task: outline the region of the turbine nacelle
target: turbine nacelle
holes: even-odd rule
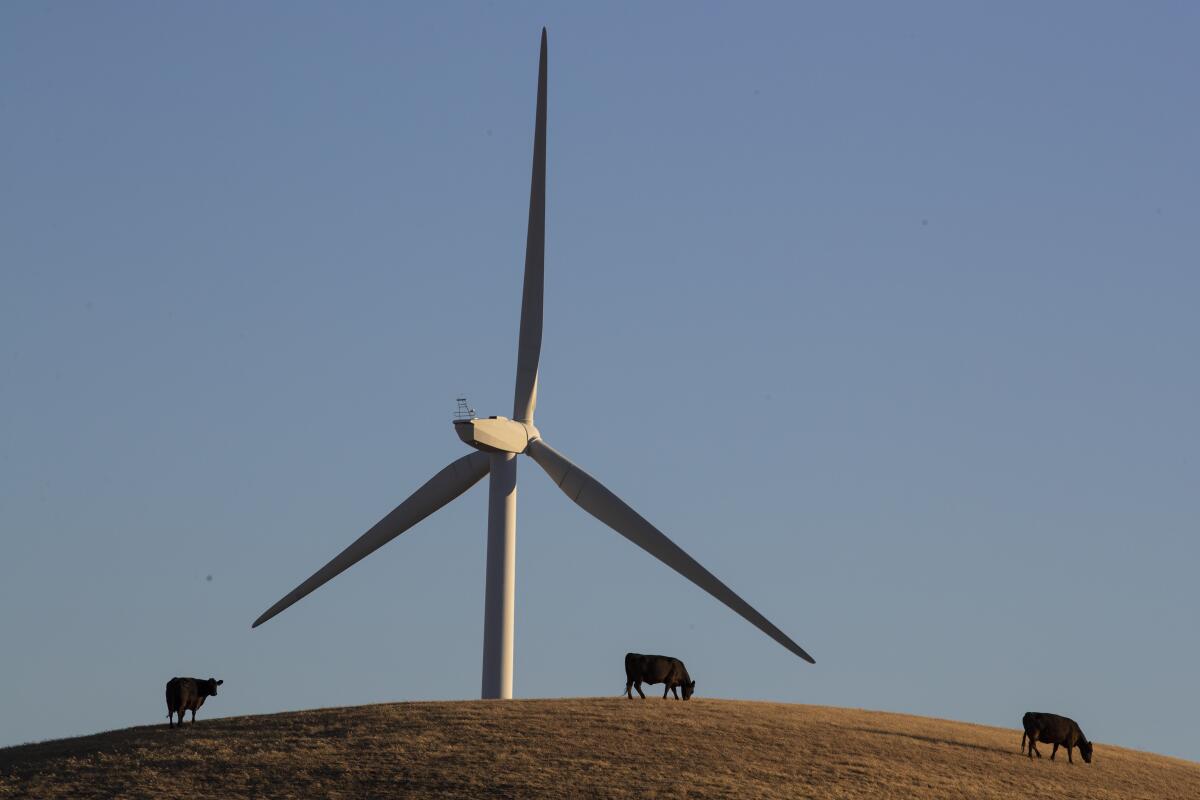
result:
[[[485,419],[461,419],[453,421],[455,432],[464,443],[481,451],[489,452],[524,453],[529,443],[541,435],[533,424],[515,421],[504,417],[493,416]]]

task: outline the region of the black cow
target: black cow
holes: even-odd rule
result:
[[[625,693],[628,698],[632,699],[631,687],[636,688],[641,698],[646,699],[640,685],[644,682],[650,684],[665,683],[663,699],[667,698],[668,691],[678,700],[677,687],[682,689],[684,700],[688,700],[694,692],[695,684],[691,679],[683,662],[675,658],[658,655],[644,655],[636,653],[627,653],[625,657],[625,667],[627,682]]]
[[[168,708],[169,727],[174,727],[174,714],[178,713],[178,724],[182,727],[184,712],[191,710],[194,725],[196,710],[201,707],[208,696],[217,696],[217,687],[224,682],[213,678],[205,680],[186,677],[175,677],[166,683],[166,701]]]
[[[1028,739],[1028,754],[1031,761],[1035,753],[1041,759],[1041,755],[1036,746],[1037,742],[1053,744],[1053,749],[1050,757],[1052,761],[1059,747],[1063,746],[1067,749],[1069,762],[1073,764],[1072,748],[1078,746],[1085,763],[1092,763],[1093,744],[1086,739],[1078,724],[1072,719],[1054,714],[1037,712],[1026,712],[1023,717],[1022,722],[1024,730],[1021,747],[1023,754]]]

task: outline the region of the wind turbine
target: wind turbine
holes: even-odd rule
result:
[[[464,493],[487,474],[489,478],[488,532],[482,684],[483,699],[512,697],[515,572],[517,455],[526,454],[534,460],[572,501],[602,522],[709,593],[801,659],[816,663],[801,647],[601,483],[547,444],[534,424],[543,318],[547,62],[547,35],[543,27],[541,40],[532,175],[513,417],[454,419],[454,428],[460,439],[477,450],[449,464],[341,553],[263,613],[251,627],[262,624]]]

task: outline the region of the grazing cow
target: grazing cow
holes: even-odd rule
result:
[[[1028,739],[1028,755],[1031,761],[1035,753],[1041,759],[1041,755],[1036,746],[1037,741],[1054,745],[1050,759],[1053,760],[1059,747],[1063,746],[1067,749],[1069,762],[1074,763],[1071,756],[1073,747],[1078,747],[1085,762],[1091,764],[1093,749],[1092,743],[1086,739],[1078,724],[1070,718],[1048,713],[1028,712],[1023,715],[1022,723],[1024,730],[1021,747],[1023,754]]]
[[[169,727],[174,727],[174,715],[178,712],[178,724],[182,727],[184,712],[191,710],[193,725],[194,723],[196,710],[201,707],[208,696],[217,696],[217,687],[224,682],[213,678],[205,680],[186,677],[175,677],[166,683],[166,701],[168,708]]]
[[[682,689],[684,700],[688,700],[694,692],[695,684],[691,679],[683,662],[675,658],[658,655],[645,655],[634,653],[627,653],[625,657],[625,667],[627,682],[625,693],[628,698],[632,699],[631,687],[636,688],[641,698],[646,699],[640,685],[644,682],[650,684],[665,683],[663,699],[667,698],[668,691],[678,700],[677,687]]]

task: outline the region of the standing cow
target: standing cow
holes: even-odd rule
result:
[[[1053,744],[1053,749],[1050,757],[1052,761],[1059,747],[1066,747],[1069,762],[1073,763],[1072,748],[1078,746],[1085,763],[1091,763],[1093,750],[1092,744],[1085,737],[1077,723],[1072,719],[1054,714],[1038,712],[1026,712],[1023,717],[1022,722],[1024,730],[1021,747],[1023,754],[1028,739],[1028,755],[1031,761],[1035,753],[1041,759],[1041,755],[1036,746],[1038,742]]]
[[[175,677],[166,683],[166,701],[168,708],[169,727],[174,727],[174,715],[178,712],[178,724],[182,727],[184,712],[191,710],[193,725],[195,721],[196,710],[201,707],[208,696],[217,696],[217,687],[224,682],[213,678],[205,680],[186,677]]]
[[[642,682],[652,684],[665,683],[663,699],[667,698],[668,691],[678,700],[677,687],[682,689],[684,700],[688,700],[694,692],[695,684],[691,679],[683,662],[675,658],[658,655],[644,655],[636,653],[627,653],[625,657],[625,668],[627,683],[625,693],[628,698],[632,699],[631,687],[636,688],[641,698],[646,699],[641,687]]]

